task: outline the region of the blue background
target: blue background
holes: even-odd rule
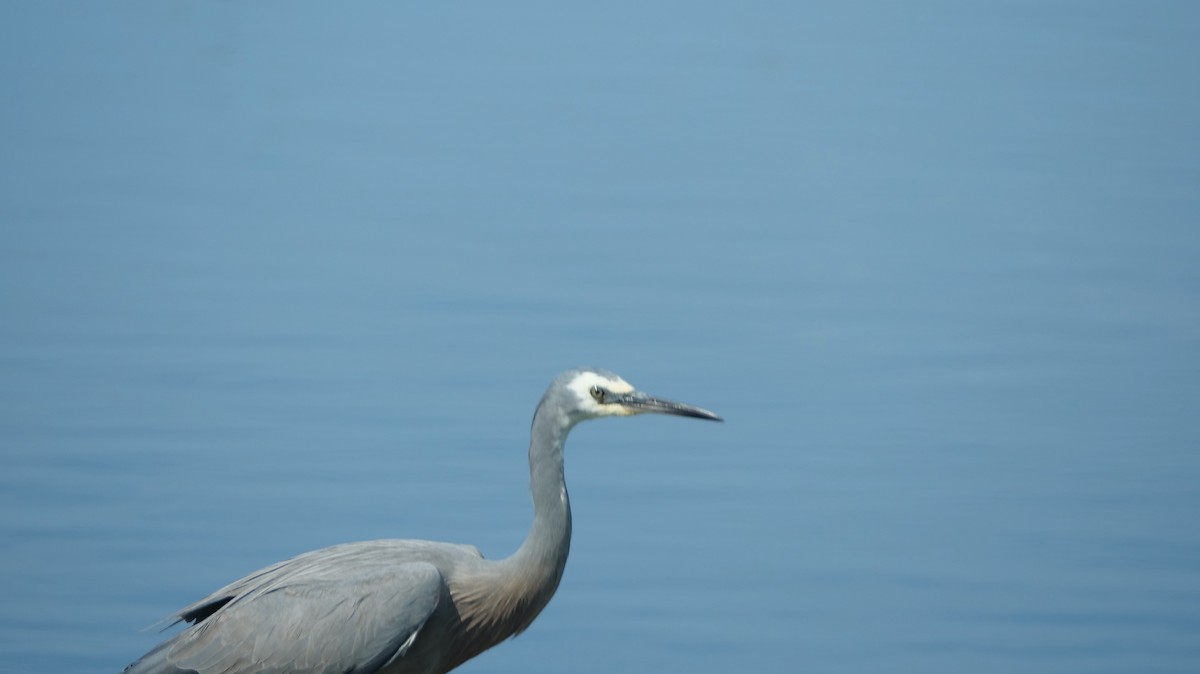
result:
[[[462,672],[1195,672],[1200,658],[1200,119],[1200,6],[1190,2],[638,3],[9,3],[0,15],[0,671],[25,673],[118,671],[163,637],[142,628],[232,579],[283,557],[341,541],[397,536],[469,542],[498,558],[519,546],[530,522],[525,455],[529,418],[544,387],[559,370],[586,363],[614,369],[642,389],[723,413],[724,426],[657,417],[586,424],[575,431],[566,457],[577,526],[561,590],[529,632],[465,665]]]

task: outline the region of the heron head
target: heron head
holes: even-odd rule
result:
[[[565,390],[565,403],[569,414],[577,420],[616,416],[627,416],[645,413],[659,413],[721,421],[720,417],[710,411],[686,404],[655,397],[637,390],[622,378],[611,372],[593,368],[582,368],[565,373],[558,382]]]

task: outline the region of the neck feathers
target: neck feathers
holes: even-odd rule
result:
[[[548,603],[559,585],[568,555],[571,533],[571,513],[563,472],[562,444],[573,423],[565,417],[553,418],[540,407],[535,415],[529,452],[531,487],[534,505],[534,520],[529,535],[516,553],[492,566],[478,581],[460,587],[454,599],[461,621],[463,642],[459,662],[525,630]]]

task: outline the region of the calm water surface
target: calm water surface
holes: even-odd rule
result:
[[[491,558],[512,553],[530,524],[525,451],[532,407],[556,371],[584,363],[610,367],[647,390],[712,408],[729,420],[722,426],[659,418],[582,425],[572,437],[567,461],[576,519],[571,561],[557,597],[529,632],[464,666],[462,672],[1195,672],[1200,662],[1200,170],[1199,13],[1191,3],[779,3],[720,9],[629,3],[582,9],[548,4],[413,8],[391,3],[305,6],[271,3],[7,4],[0,15],[0,509],[0,672],[117,672],[164,636],[146,626],[233,578],[301,551],[348,540],[409,536],[475,543]]]

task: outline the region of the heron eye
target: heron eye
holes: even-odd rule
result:
[[[591,396],[598,402],[603,403],[605,395],[605,390],[601,387],[595,384],[590,390]]]

